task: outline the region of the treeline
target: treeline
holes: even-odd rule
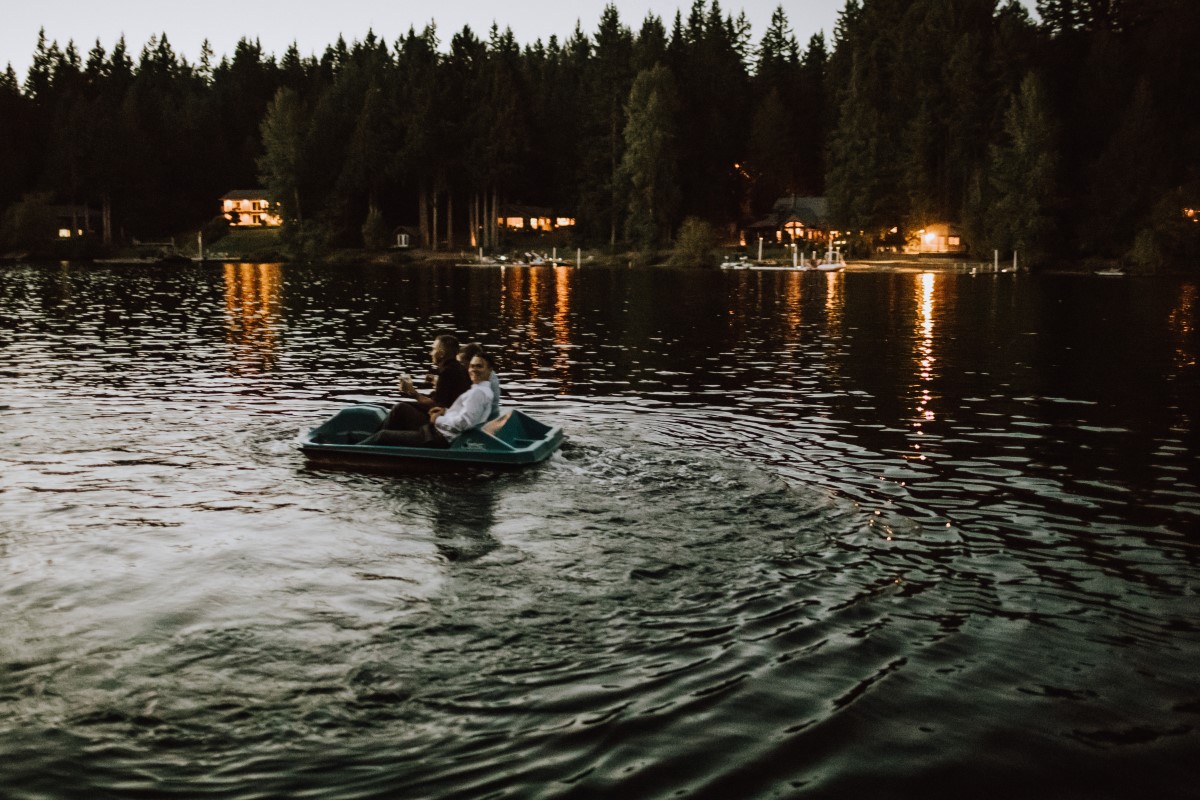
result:
[[[216,199],[230,189],[264,185],[283,203],[291,245],[300,250],[385,244],[396,225],[412,225],[433,248],[497,244],[495,217],[506,202],[543,206],[576,218],[575,244],[662,248],[690,216],[727,232],[766,213],[775,199],[788,194],[828,196],[834,227],[851,231],[856,249],[902,244],[907,233],[932,222],[960,222],[975,252],[1020,250],[1030,262],[1083,257],[1132,259],[1147,266],[1196,258],[1199,227],[1182,212],[1198,206],[1200,3],[1184,0],[1038,0],[1038,23],[1014,0],[848,0],[828,47],[820,34],[800,46],[781,7],[760,36],[714,1],[697,0],[669,24],[650,14],[634,30],[609,5],[595,31],[520,47],[509,30],[457,31],[444,46],[433,26],[387,42],[372,33],[348,45],[341,37],[318,57],[304,57],[294,45],[278,58],[246,39],[218,63],[206,44],[195,64],[175,52],[164,33],[132,56],[121,40],[108,51],[98,42],[86,55],[40,37],[24,84],[10,67],[0,78],[0,203],[6,210],[1,246],[18,244],[37,204],[76,204],[101,209],[106,238],[156,237],[198,227],[214,215]]]
[[[0,82],[0,145],[5,153],[0,203],[13,204],[32,191],[50,192],[56,201],[110,208],[114,230],[146,236],[168,234],[212,215],[216,198],[232,188],[266,184],[283,204],[292,234],[313,247],[379,243],[396,224],[418,225],[428,245],[463,246],[471,232],[493,242],[495,210],[506,201],[549,207],[576,218],[580,243],[661,245],[685,215],[731,224],[748,212],[747,188],[756,178],[755,197],[765,203],[784,192],[822,193],[825,44],[820,34],[801,50],[781,9],[757,43],[746,20],[697,0],[685,17],[678,13],[670,29],[651,14],[634,34],[610,5],[592,35],[578,27],[567,39],[519,47],[510,31],[494,28],[482,39],[467,27],[453,35],[444,49],[433,26],[388,43],[372,33],[348,45],[341,37],[319,57],[302,57],[293,45],[277,60],[246,39],[216,65],[207,45],[195,65],[173,51],[166,35],[149,41],[135,61],[121,41],[108,53],[99,42],[86,56],[40,38],[26,82],[20,87],[11,68]]]
[[[1190,0],[1038,0],[1038,25],[1019,3],[971,0],[850,0],[839,22],[828,77],[837,118],[828,140],[828,191],[837,221],[882,242],[892,227],[914,229],[934,220],[961,222],[976,254],[1019,251],[1032,263],[1082,258],[1126,259],[1150,269],[1169,262],[1196,265],[1200,258],[1200,225],[1183,210],[1200,208],[1200,47],[1200,4]]]

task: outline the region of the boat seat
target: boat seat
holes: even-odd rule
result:
[[[543,438],[550,427],[535,420],[518,410],[513,410],[502,426],[493,434],[495,438],[514,448],[519,449]]]
[[[315,444],[357,444],[379,430],[387,417],[387,410],[380,406],[363,404],[348,407],[339,412],[332,418],[312,432],[311,439]]]

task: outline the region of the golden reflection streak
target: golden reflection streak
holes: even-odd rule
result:
[[[278,357],[278,321],[280,316],[282,271],[278,263],[226,263],[224,267],[226,340],[235,353],[231,369],[235,372],[260,372],[275,369]]]
[[[915,287],[917,312],[916,317],[916,334],[915,354],[917,362],[917,377],[919,393],[916,408],[917,419],[912,423],[917,436],[921,436],[923,423],[935,420],[935,412],[930,408],[932,397],[929,385],[933,376],[933,369],[935,362],[933,337],[934,329],[936,274],[931,272],[921,273]],[[921,445],[915,442],[913,448],[919,453],[908,458],[925,460],[925,455],[920,453]]]
[[[843,320],[844,308],[844,299],[843,295],[844,283],[844,274],[840,272],[826,272],[826,293],[825,306],[827,327],[830,333],[840,332]]]
[[[844,310],[844,275],[839,272],[824,272],[824,297],[825,337],[831,346],[822,348],[823,360],[828,378],[832,381],[840,380],[845,362],[845,355],[843,334]]]
[[[525,290],[524,283],[525,269],[501,265],[500,270],[501,289],[500,294],[500,321],[506,332],[521,330],[525,325],[524,312]]]
[[[786,283],[784,288],[786,333],[784,338],[787,343],[794,343],[800,340],[803,327],[803,273],[794,271],[785,273]]]
[[[570,358],[572,339],[570,325],[572,287],[571,282],[574,276],[574,268],[557,265],[554,269],[555,283],[555,310],[553,322],[555,350],[554,369],[559,381],[559,394],[567,394],[570,389]]]
[[[529,378],[538,378],[540,349],[534,346],[539,339],[538,321],[542,306],[540,270],[526,267],[521,270],[528,279],[527,310],[524,321],[524,325],[530,345],[529,350],[531,356],[529,367]]]
[[[1181,287],[1179,300],[1168,316],[1168,325],[1176,339],[1175,354],[1176,370],[1197,366],[1197,354],[1191,347],[1191,342],[1195,333],[1195,324],[1197,285],[1193,283],[1186,283]]]

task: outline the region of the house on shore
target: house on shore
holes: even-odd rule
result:
[[[85,205],[55,205],[48,208],[54,220],[54,230],[58,239],[70,239],[94,235],[96,232],[94,224],[100,221],[102,215],[96,210],[92,209]]]
[[[825,240],[829,234],[828,203],[826,197],[802,197],[793,195],[777,199],[767,215],[747,226],[743,234],[743,243],[762,237],[766,241],[778,244],[811,243]]]
[[[960,226],[955,223],[938,222],[929,224],[909,235],[905,249],[905,253],[923,255],[963,255],[968,252],[962,234]]]
[[[549,208],[527,205],[508,204],[500,206],[497,222],[499,228],[510,233],[549,233],[560,229],[573,227],[576,221],[574,217],[558,213]]]
[[[229,192],[220,198],[222,214],[233,228],[276,227],[283,225],[280,204],[272,201],[265,189],[237,189]]]

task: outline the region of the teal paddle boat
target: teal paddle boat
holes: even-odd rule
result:
[[[518,467],[539,462],[550,456],[560,445],[564,438],[561,428],[546,425],[518,410],[511,411],[500,425],[489,432],[482,426],[470,429],[457,436],[449,448],[434,448],[359,444],[381,427],[388,414],[387,407],[371,404],[360,404],[345,408],[321,425],[300,436],[299,445],[307,459],[315,463],[332,466],[403,469],[410,468],[422,469],[464,466]]]

